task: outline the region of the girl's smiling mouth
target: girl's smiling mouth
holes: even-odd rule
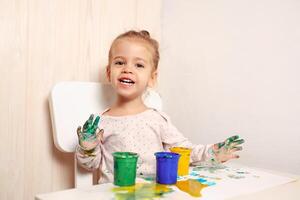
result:
[[[121,84],[129,85],[133,85],[135,82],[129,78],[121,78],[119,79],[118,79]]]

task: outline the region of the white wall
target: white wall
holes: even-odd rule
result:
[[[277,0],[262,0],[258,1],[244,0],[229,0],[225,1],[205,0],[165,0],[163,7],[162,29],[163,33],[161,49],[162,55],[162,61],[160,65],[160,91],[164,100],[164,109],[171,117],[173,121],[182,132],[193,141],[200,143],[212,143],[220,141],[228,136],[238,133],[246,140],[240,161],[249,165],[300,174],[300,60],[299,56],[300,48],[300,1],[294,0],[281,1]]]

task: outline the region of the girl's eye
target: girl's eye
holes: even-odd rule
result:
[[[136,67],[140,68],[144,68],[144,65],[140,64],[136,64]]]
[[[123,65],[125,63],[122,61],[117,61],[116,60],[115,65]]]

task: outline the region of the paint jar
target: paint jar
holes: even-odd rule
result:
[[[129,152],[115,152],[113,153],[114,163],[114,184],[118,186],[130,186],[135,185],[136,173],[138,155],[137,153]]]
[[[174,184],[177,182],[177,178],[178,162],[180,155],[176,153],[168,152],[157,152],[156,154],[155,152],[156,160],[156,182],[160,184]]]
[[[174,147],[169,149],[171,150],[169,151],[180,154],[180,156],[178,164],[178,176],[181,176],[188,175],[189,171],[190,158],[191,150],[193,149],[182,147]]]

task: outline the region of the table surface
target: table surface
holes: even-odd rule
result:
[[[231,200],[270,199],[277,200],[281,199],[298,200],[300,199],[300,183],[299,176],[284,173],[261,169],[245,167],[241,167],[240,165],[234,165],[226,169],[221,169],[219,173],[215,171],[200,171],[201,176],[200,176],[201,183],[207,184],[207,187],[203,188],[201,192],[203,197],[195,197],[185,192],[181,191],[175,186],[169,186],[174,192],[169,192],[157,198],[154,198],[153,193],[146,193],[152,197],[148,199],[204,199],[227,199]],[[124,195],[117,187],[110,183],[97,185],[84,188],[77,188],[44,194],[39,194],[34,198],[37,200],[77,200],[81,199],[90,200],[107,199],[111,200],[113,199],[117,200],[136,199],[134,200],[142,199],[138,193],[132,193],[128,196]],[[143,183],[151,187],[155,184],[138,177],[136,188],[140,185],[144,186]],[[232,195],[233,190],[239,190],[240,194],[236,195]],[[189,180],[185,177],[180,177],[179,181]],[[257,182],[257,185],[262,184],[260,189],[258,188],[254,188]],[[272,182],[278,181],[277,185],[272,186]],[[224,195],[214,196],[212,195],[225,193]],[[219,179],[212,179],[217,176],[223,178]],[[267,178],[256,178],[260,176],[264,176]],[[190,170],[190,174],[197,172]],[[210,177],[206,181],[204,177]],[[245,168],[247,170],[240,171]],[[126,190],[126,194],[130,190]],[[243,177],[245,178],[239,178],[238,176]],[[193,174],[198,176],[200,174]],[[243,183],[245,187],[243,188]]]

